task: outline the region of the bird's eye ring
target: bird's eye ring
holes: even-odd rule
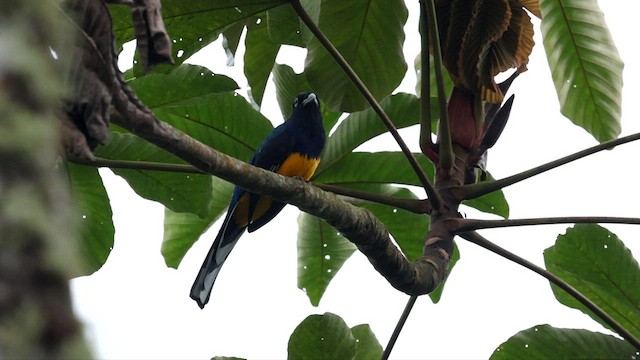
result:
[[[293,104],[294,107],[297,107],[298,105],[298,98],[295,98]]]

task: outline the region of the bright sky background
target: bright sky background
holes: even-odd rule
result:
[[[253,359],[284,359],[290,334],[308,314],[332,312],[342,317],[350,327],[368,322],[384,348],[408,297],[392,288],[358,251],[350,258],[331,283],[318,308],[312,307],[304,293],[297,289],[296,218],[299,210],[289,205],[276,219],[256,233],[245,234],[230,256],[216,282],[209,305],[203,311],[188,297],[189,289],[221,223],[215,224],[188,253],[177,271],[166,267],[161,255],[163,206],[138,197],[121,178],[101,169],[110,196],[116,230],[115,246],[106,264],[94,275],[71,280],[75,305],[99,359],[207,359],[213,356],[235,356]],[[517,332],[539,324],[606,332],[602,327],[580,312],[557,303],[546,280],[474,245],[457,239],[462,257],[450,277],[440,303],[434,306],[426,296],[419,299],[393,352],[392,359],[487,358],[497,346]],[[637,158],[640,144],[632,143],[565,166],[503,190],[511,207],[511,218],[598,215],[638,217]],[[537,21],[535,46],[528,69],[511,87],[516,96],[511,118],[498,144],[490,152],[488,168],[498,179],[596,144],[595,139],[560,115]],[[630,30],[640,9],[639,1],[601,1],[601,5],[624,63],[623,136],[640,131],[640,55],[635,34]],[[543,252],[568,226],[562,225],[482,231],[487,238],[543,267]],[[220,40],[190,61],[207,66],[215,73],[231,74],[247,93],[246,80],[241,76],[243,51],[238,51],[235,68],[227,68]],[[619,236],[638,258],[640,251],[637,226],[604,225]],[[414,92],[413,60],[418,52],[418,38],[409,37],[405,46],[409,67],[408,76],[397,91]],[[264,114],[278,125],[281,121],[272,81],[266,91]],[[278,61],[302,70],[304,51],[298,50],[278,56]],[[401,131],[409,145],[417,149],[417,128]],[[417,1],[410,1],[409,28],[417,26]],[[358,150],[397,149],[397,145],[384,141]],[[489,216],[465,207],[467,217]]]

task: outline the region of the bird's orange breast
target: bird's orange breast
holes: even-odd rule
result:
[[[290,177],[294,177],[298,176],[303,178],[308,181],[314,173],[318,166],[320,161],[318,158],[310,158],[301,154],[297,153],[293,153],[282,164],[277,171],[279,174]]]

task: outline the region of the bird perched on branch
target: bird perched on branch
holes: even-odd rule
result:
[[[314,173],[319,163],[326,136],[324,131],[318,97],[313,93],[303,93],[294,98],[292,116],[282,124],[271,131],[254,154],[249,163],[255,166],[289,177],[299,177],[309,180]],[[215,280],[224,262],[244,231],[255,231],[273,219],[287,204],[274,200],[270,197],[251,193],[240,187],[236,186],[233,193],[226,217],[212,246],[208,253],[191,289],[190,296],[202,309],[207,304]]]

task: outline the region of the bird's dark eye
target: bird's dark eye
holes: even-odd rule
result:
[[[293,107],[297,107],[298,105],[298,98],[295,98],[293,103]]]

